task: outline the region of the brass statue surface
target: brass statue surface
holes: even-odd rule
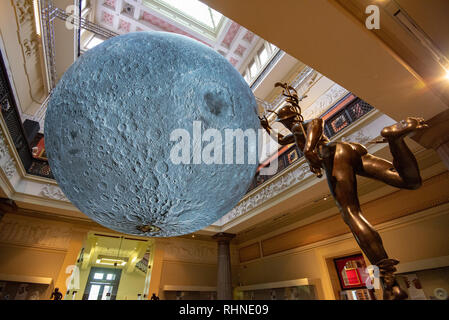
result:
[[[395,268],[399,261],[389,258],[384,248],[380,235],[362,215],[358,196],[356,175],[362,176],[378,180],[395,187],[405,189],[418,189],[422,183],[417,162],[413,154],[404,141],[404,137],[428,126],[422,118],[414,118],[410,117],[393,125],[384,128],[380,133],[384,140],[378,141],[388,143],[393,158],[393,162],[371,155],[364,146],[358,143],[348,142],[330,142],[323,132],[325,122],[320,118],[304,121],[299,104],[299,99],[295,90],[286,84],[275,83],[283,88],[283,95],[287,97],[288,104],[284,106],[277,112],[277,121],[282,123],[292,134],[284,135],[273,132],[266,117],[260,119],[262,127],[283,146],[294,143],[301,149],[313,173],[321,177],[321,169],[325,172],[330,190],[342,215],[343,220],[349,227],[360,247],[368,258],[371,264],[378,266],[383,286],[383,299],[399,300],[408,298],[406,292],[400,288],[394,276]]]

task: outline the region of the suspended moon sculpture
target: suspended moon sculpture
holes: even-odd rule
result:
[[[257,163],[249,161],[249,156],[256,151],[256,146],[245,138],[245,162],[240,165],[237,160],[226,164],[225,153],[230,151],[237,152],[237,140],[231,148],[225,141],[225,130],[257,130],[259,126],[256,110],[256,102],[251,90],[238,72],[227,60],[210,48],[187,37],[165,32],[139,32],[113,37],[85,53],[67,70],[56,87],[49,103],[45,123],[45,141],[50,165],[56,180],[69,200],[93,220],[108,228],[128,234],[166,237],[191,233],[208,226],[230,211],[245,194],[256,171]],[[218,143],[222,151],[215,147],[205,163],[209,150],[205,145],[212,142]],[[221,151],[222,163],[210,163],[210,158],[219,159]],[[181,149],[187,142],[189,149]]]

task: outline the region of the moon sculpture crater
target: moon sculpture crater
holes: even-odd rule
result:
[[[128,234],[147,236],[175,236],[194,232],[211,224],[230,211],[245,194],[257,168],[257,163],[248,163],[246,155],[244,164],[190,163],[173,164],[170,157],[171,149],[180,141],[171,141],[170,134],[177,129],[186,130],[193,141],[195,123],[201,123],[201,132],[214,128],[221,134],[223,157],[225,152],[225,129],[252,129],[256,132],[259,127],[254,96],[241,75],[222,56],[206,46],[184,36],[161,32],[139,32],[113,37],[85,53],[67,70],[56,87],[49,102],[45,123],[45,141],[51,169],[63,192],[74,205],[95,221],[111,229]],[[191,147],[190,160],[202,149]],[[254,152],[254,147],[245,140],[245,151]]]

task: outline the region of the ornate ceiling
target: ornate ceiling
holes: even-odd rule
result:
[[[95,22],[103,27],[120,34],[131,32],[148,30],[172,32],[188,36],[205,44],[222,54],[228,61],[238,69],[242,66],[260,38],[250,31],[229,19],[216,12],[211,12],[211,20],[199,21],[201,17],[198,13],[194,18],[194,12],[183,11],[182,2],[174,0],[167,1],[157,0],[94,0],[91,5],[95,10]],[[195,4],[209,8],[200,2],[195,0],[187,0]]]

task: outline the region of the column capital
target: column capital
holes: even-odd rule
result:
[[[218,241],[219,242],[229,242],[237,235],[233,234],[220,232],[211,237],[213,238],[213,239]]]

